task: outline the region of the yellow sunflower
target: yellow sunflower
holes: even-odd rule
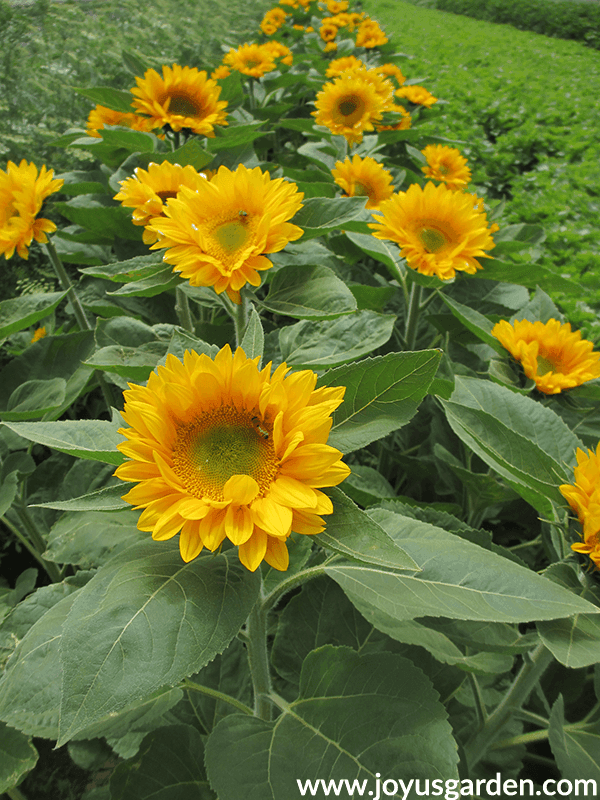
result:
[[[337,51],[338,46],[336,42],[334,41],[328,41],[327,43],[326,41],[324,48],[323,47],[323,52],[332,52]]]
[[[578,448],[576,453],[578,466],[574,468],[574,484],[562,484],[559,489],[577,515],[583,529],[583,542],[572,544],[571,549],[576,552],[588,555],[598,569],[600,566],[600,443],[595,451],[588,450],[587,454]]]
[[[429,108],[438,100],[428,90],[421,86],[417,85],[401,86],[395,93],[397,97],[404,98],[416,105],[422,105]]]
[[[324,22],[321,26],[319,31],[321,39],[325,42],[329,42],[334,40],[337,34],[338,30],[337,26],[329,22]]]
[[[338,450],[326,444],[332,422],[331,413],[342,403],[345,387],[315,389],[317,375],[308,369],[288,376],[289,369],[284,362],[271,374],[271,363],[259,371],[258,358],[249,359],[239,347],[233,355],[227,344],[213,359],[187,351],[182,362],[172,355],[150,377],[146,387],[132,385],[125,395],[123,418],[129,427],[119,430],[128,439],[117,448],[131,460],[118,467],[114,474],[123,480],[138,483],[122,498],[143,511],[138,522],[138,529],[152,532],[153,540],[166,540],[179,533],[180,554],[186,563],[197,556],[204,547],[214,552],[226,537],[239,548],[239,560],[253,572],[263,560],[280,571],[288,568],[287,539],[293,531],[300,534],[318,534],[326,525],[320,515],[333,513],[332,503],[319,488],[338,485],[350,472]]]
[[[494,326],[492,333],[511,354],[516,360],[520,361],[527,377],[534,381],[538,390],[546,394],[557,394],[564,390],[578,386],[587,381],[600,377],[600,353],[593,351],[593,343],[581,338],[580,331],[572,331],[570,323],[561,323],[557,320],[551,318],[548,322],[521,320],[510,324],[505,319]]]
[[[467,165],[467,159],[461,155],[459,149],[438,144],[426,146],[422,152],[427,161],[427,166],[421,168],[427,178],[442,182],[450,189],[456,190],[465,188],[471,180],[471,172]]]
[[[276,6],[265,14],[261,23],[260,24],[260,29],[267,35],[271,35],[277,31],[285,22],[287,14],[284,10]]]
[[[223,58],[223,63],[232,69],[251,77],[258,78],[262,77],[267,73],[276,69],[274,53],[264,46],[253,43],[245,43],[236,49],[232,48],[229,51]]]
[[[223,65],[219,65],[211,74],[211,78],[215,80],[223,79],[227,77],[231,74],[231,70],[227,66]]]
[[[34,343],[38,341],[47,336],[47,330],[45,326],[40,326],[35,330],[31,339],[29,343]]]
[[[443,280],[452,279],[457,271],[472,273],[482,268],[476,258],[489,257],[484,251],[495,247],[491,234],[499,228],[495,223],[489,229],[485,212],[475,196],[451,191],[443,185],[436,186],[429,181],[424,188],[417,184],[411,185],[406,192],[401,192],[380,203],[381,216],[373,215],[377,223],[369,223],[375,238],[394,241],[401,247],[401,253],[410,267],[425,275],[434,275]]]
[[[271,40],[262,46],[276,58],[280,58],[283,64],[291,66],[293,62],[293,54],[289,47],[275,40]]]
[[[349,4],[348,0],[327,0],[326,4],[328,12],[331,14],[339,14],[348,10]]]
[[[335,181],[343,190],[347,196],[364,196],[369,197],[365,208],[378,210],[380,202],[389,198],[394,193],[394,187],[391,183],[393,179],[391,173],[373,158],[367,157],[362,158],[356,154],[351,159],[347,156],[343,162],[337,161],[332,172]]]
[[[406,79],[399,67],[391,63],[388,63],[375,67],[374,71],[385,77],[391,77],[395,79],[399,87],[403,85]]]
[[[168,199],[165,216],[153,219],[148,227],[158,236],[158,241],[151,248],[169,248],[163,258],[194,286],[214,286],[216,293],[226,292],[233,302],[240,303],[239,289],[247,283],[257,287],[260,283],[259,271],[270,269],[273,263],[263,254],[281,251],[289,242],[300,238],[303,232],[301,228],[288,222],[302,206],[303,194],[298,192],[296,185],[280,178],[273,179],[257,167],[251,170],[240,164],[234,173],[222,165],[211,180],[201,182],[195,190],[183,186],[177,199]]]
[[[206,180],[206,174],[197,172],[190,164],[184,167],[165,161],[160,165],[156,163],[150,163],[147,170],[136,168],[134,177],[120,181],[121,191],[113,197],[125,207],[134,208],[132,220],[135,225],[146,226],[152,218],[163,216],[167,199],[176,197],[181,187],[186,186],[195,191],[200,183]],[[145,228],[143,235],[144,244],[153,244],[157,239],[157,234],[152,230]]]
[[[136,77],[137,87],[130,89],[135,98],[133,102],[136,111],[150,118],[155,128],[168,126],[174,131],[186,129],[203,136],[214,137],[214,125],[227,125],[225,109],[228,101],[218,101],[221,89],[213,79],[207,77],[207,73],[194,68],[184,67],[175,64],[171,67],[162,66],[162,78],[153,68],[146,71],[143,78]]]
[[[33,239],[41,243],[48,242],[47,234],[56,231],[56,224],[49,219],[37,218],[45,199],[51,194],[60,190],[64,183],[63,179],[54,179],[53,170],[42,166],[39,172],[36,166],[23,159],[18,166],[9,159],[6,171],[0,169],[0,253],[7,259],[11,258],[16,250],[21,258],[28,259],[28,249]]]
[[[100,138],[98,131],[102,129],[106,126],[118,125],[130,128],[134,130],[149,132],[153,129],[153,124],[152,120],[133,113],[126,113],[117,111],[97,104],[96,107],[90,111],[86,125],[87,129],[87,134],[96,138]]]
[[[322,91],[318,93],[315,103],[316,111],[312,112],[316,123],[327,127],[335,134],[344,136],[350,145],[358,143],[363,139],[363,132],[374,130],[374,123],[380,121],[386,104],[369,78],[364,76],[361,71],[344,73],[332,82],[324,84]]]
[[[399,121],[392,124],[386,125],[376,124],[374,128],[378,131],[391,130],[406,130],[410,128],[412,124],[412,119],[411,115],[403,106],[391,103],[385,106],[385,110],[387,114],[394,113],[398,114],[400,117]]]
[[[325,73],[326,77],[330,78],[339,76],[346,71],[366,70],[366,64],[355,56],[351,55],[334,59],[330,62]]]
[[[377,21],[367,18],[359,24],[357,33],[356,42],[356,47],[372,48],[386,44],[389,41],[384,32],[380,27]]]

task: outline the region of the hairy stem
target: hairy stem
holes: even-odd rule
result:
[[[182,685],[183,687],[203,694],[210,697],[224,702],[234,707],[239,711],[248,715],[253,715],[253,710],[242,702],[231,696],[217,690],[194,682],[189,679],[185,679]]]
[[[267,613],[263,606],[263,595],[261,587],[261,592],[246,624],[246,631],[248,638],[246,646],[254,693],[254,715],[263,720],[270,721],[272,708],[269,698],[272,688],[267,640]]]
[[[416,340],[419,316],[421,295],[421,286],[413,282],[411,289],[409,301],[408,312],[406,323],[405,336],[406,348],[409,352],[414,349]]]

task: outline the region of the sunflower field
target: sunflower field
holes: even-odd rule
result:
[[[282,0],[263,15],[251,41],[224,47],[221,63],[176,63],[124,49],[122,86],[79,86],[90,112],[75,128],[56,132],[61,164],[72,158],[73,170],[57,173],[50,164],[11,158],[0,171],[0,253],[6,266],[46,258],[48,281],[0,302],[0,526],[0,792],[12,800],[286,800],[303,797],[393,798],[596,797],[600,774],[600,351],[568,322],[552,297],[578,292],[578,283],[541,262],[542,226],[505,219],[505,203],[474,182],[472,166],[450,130],[433,135],[431,123],[448,102],[436,96],[377,18],[348,0]]]

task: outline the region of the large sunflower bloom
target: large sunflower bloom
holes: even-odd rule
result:
[[[370,223],[375,238],[395,241],[401,247],[401,253],[410,267],[425,275],[435,275],[443,280],[452,279],[458,270],[473,273],[482,268],[476,258],[489,257],[484,251],[495,247],[491,234],[499,227],[495,224],[488,228],[486,215],[477,199],[472,195],[454,192],[442,185],[436,186],[429,181],[424,188],[417,184],[411,185],[406,192],[401,192],[382,202],[380,206],[381,216],[374,215],[375,223]]]
[[[494,326],[492,333],[511,354],[514,358],[520,361],[527,377],[534,381],[539,391],[548,394],[557,394],[564,390],[578,386],[587,381],[600,377],[600,353],[593,351],[593,343],[581,338],[580,331],[572,331],[570,323],[563,323],[551,318],[548,322],[521,320],[511,324],[504,320]]]
[[[150,118],[154,127],[164,127],[168,125],[174,132],[187,129],[199,135],[214,137],[214,125],[227,125],[225,109],[228,101],[218,101],[221,89],[214,80],[207,77],[207,73],[194,68],[184,67],[175,64],[171,67],[162,66],[162,78],[153,68],[146,71],[143,78],[136,77],[137,87],[130,89],[135,98],[133,102],[136,111]]]
[[[225,291],[234,302],[240,303],[239,289],[247,283],[256,286],[260,284],[259,272],[270,268],[273,263],[263,254],[281,251],[290,241],[298,239],[303,233],[301,228],[288,222],[302,206],[303,194],[298,192],[296,185],[280,178],[272,180],[268,172],[264,173],[257,167],[251,170],[240,164],[235,173],[222,165],[215,176],[209,181],[202,182],[195,190],[183,186],[178,197],[167,201],[166,216],[154,219],[148,227],[159,236],[152,248],[169,248],[163,258],[195,286],[213,286],[218,294]]]
[[[223,63],[232,69],[254,78],[260,78],[269,72],[275,70],[276,66],[274,53],[267,47],[253,43],[245,43],[236,49],[232,48],[229,51],[223,58]]]
[[[322,91],[318,93],[315,103],[316,111],[312,112],[316,123],[327,127],[335,134],[344,136],[350,145],[362,142],[363,132],[374,130],[374,123],[381,120],[386,103],[370,79],[364,76],[361,71],[344,73],[332,82],[324,84]]]
[[[127,127],[135,130],[148,132],[152,130],[154,124],[151,119],[132,113],[125,113],[96,104],[95,108],[90,111],[86,125],[88,135],[96,138],[100,138],[99,130],[107,126],[117,125]]]
[[[450,189],[456,190],[466,188],[471,179],[471,172],[467,165],[467,160],[461,154],[459,150],[445,145],[427,145],[422,152],[427,161],[427,166],[421,168],[427,178],[442,182]]]
[[[356,154],[351,159],[347,156],[343,162],[337,161],[332,172],[335,181],[349,197],[356,196],[365,196],[369,198],[366,204],[366,209],[378,209],[381,202],[389,198],[394,193],[394,187],[391,183],[393,179],[391,173],[373,158],[367,157],[362,158]]]
[[[165,161],[160,165],[156,163],[150,163],[147,171],[136,167],[134,177],[120,181],[121,191],[113,197],[125,207],[134,208],[132,220],[135,225],[146,226],[151,219],[163,215],[167,199],[176,197],[181,187],[186,186],[195,191],[200,183],[206,180],[206,176],[189,165],[184,167]],[[145,229],[143,235],[144,244],[153,244],[157,239],[157,233],[149,229]]]
[[[38,215],[46,198],[51,194],[58,191],[65,182],[61,179],[54,179],[54,173],[43,165],[39,171],[35,165],[23,159],[18,166],[9,160],[6,171],[0,169],[0,253],[7,259],[11,258],[15,250],[22,259],[28,259],[28,249],[33,239],[41,243],[48,242],[47,234],[56,231],[55,223]]]
[[[239,560],[253,572],[263,559],[277,570],[288,569],[287,539],[292,531],[301,534],[318,534],[325,526],[320,515],[333,513],[332,503],[320,488],[340,484],[350,472],[338,450],[326,444],[332,421],[330,415],[342,401],[345,387],[315,389],[317,375],[308,369],[291,375],[284,362],[271,375],[271,363],[259,372],[258,358],[248,359],[239,347],[233,356],[228,344],[212,360],[205,355],[187,351],[182,362],[170,354],[165,365],[151,374],[146,387],[132,385],[125,393],[124,419],[129,427],[119,430],[128,439],[117,448],[131,460],[118,467],[115,476],[138,484],[123,497],[142,511],[137,528],[151,532],[155,540],[166,540],[180,533],[180,553],[186,562],[196,557],[204,546],[213,552],[226,538],[239,547]]]
[[[576,453],[578,466],[574,470],[574,484],[563,484],[559,488],[561,492],[577,515],[583,528],[583,542],[572,544],[571,549],[576,552],[588,555],[595,565],[600,569],[600,443],[595,451],[588,450],[587,454],[578,448]]]

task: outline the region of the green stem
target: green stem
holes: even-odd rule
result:
[[[524,721],[543,727],[548,727],[549,723],[548,719],[538,714],[528,711],[524,709],[520,709],[514,712],[514,716]]]
[[[176,286],[176,301],[175,310],[180,324],[184,329],[193,334],[194,332],[194,326],[188,297],[184,291],[180,286]]]
[[[252,679],[254,694],[254,715],[263,720],[270,721],[272,708],[269,698],[272,688],[267,640],[267,613],[263,607],[262,587],[261,592],[246,624],[246,630],[248,637],[247,647],[248,659]]]
[[[325,574],[325,566],[332,562],[329,560],[315,567],[307,568],[284,580],[263,599],[262,606],[263,612],[268,613],[277,603],[284,594],[313,579],[321,576]]]
[[[240,347],[247,327],[249,312],[249,301],[242,287],[240,294],[241,301],[239,305],[234,305],[234,311],[233,318],[235,329],[236,347]]]
[[[421,286],[413,282],[411,289],[406,324],[405,335],[406,349],[409,351],[413,350],[415,345],[419,318],[421,294]]]
[[[46,572],[53,581],[58,580],[50,573],[55,565],[45,561],[41,556],[36,549],[30,542],[28,538],[14,525],[6,517],[2,516],[0,520],[11,532],[19,542],[23,545]]]
[[[43,565],[45,570],[53,582],[58,582],[62,580],[62,576],[60,571],[56,564],[47,561],[43,559],[42,554],[46,549],[46,543],[43,537],[38,530],[26,507],[15,504],[13,507],[20,519],[26,531],[33,546],[39,555],[39,560]]]
[[[481,689],[475,675],[472,673],[468,673],[468,681],[469,681],[474,699],[478,722],[480,726],[484,725],[488,717]]]
[[[492,744],[490,749],[494,750],[507,749],[511,747],[533,743],[546,740],[549,734],[549,730],[547,728],[542,730],[532,731],[527,733],[501,740]]]
[[[474,733],[470,740],[465,744],[465,753],[469,770],[473,768],[484,756],[514,712],[522,707],[542,675],[554,658],[541,642],[524,660],[523,666],[500,703],[490,715],[482,727]]]
[[[12,800],[27,800],[26,796],[16,787],[11,789],[6,790],[5,794]]]
[[[227,703],[243,713],[249,715],[253,715],[253,710],[242,702],[226,694],[211,688],[194,682],[188,679],[185,679],[182,685],[183,687],[203,694],[215,699]]]
[[[68,292],[68,297],[70,301],[76,318],[81,330],[94,330],[87,318],[84,310],[73,285],[51,240],[46,243],[46,248],[48,255],[62,287]]]

